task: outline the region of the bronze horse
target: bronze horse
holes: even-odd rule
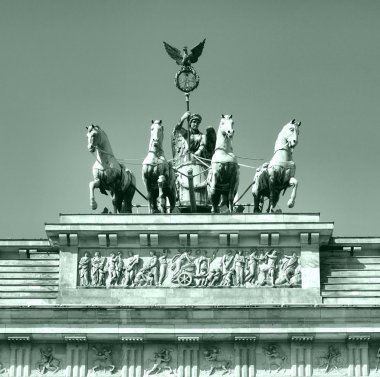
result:
[[[149,146],[148,154],[143,162],[142,173],[142,177],[146,187],[148,194],[150,213],[166,213],[167,208],[166,199],[168,198],[170,205],[170,212],[175,211],[176,197],[175,173],[171,164],[166,160],[162,146],[164,133],[163,135],[164,128],[161,120],[152,121],[151,128],[151,136]],[[159,209],[157,203],[158,198],[160,203],[161,211]]]
[[[212,209],[212,213],[219,213],[221,208],[223,212],[233,212],[233,201],[238,189],[239,181],[239,167],[236,156],[234,155],[232,147],[232,141],[234,133],[232,115],[222,115],[222,117],[218,128],[214,154],[213,154],[211,162],[211,168],[209,172],[207,181],[209,196],[211,199]]]
[[[90,205],[93,210],[97,209],[97,205],[94,194],[94,189],[98,187],[101,193],[107,195],[108,190],[112,197],[112,201],[114,209],[114,213],[132,213],[132,201],[136,188],[136,181],[132,172],[117,161],[114,155],[108,138],[103,129],[96,125],[87,126],[88,150],[92,153],[96,153],[96,161],[93,167],[93,174],[94,180],[89,183],[90,193]]]
[[[281,210],[276,208],[281,191],[285,192],[288,187],[293,187],[290,199],[287,204],[289,208],[293,207],[295,203],[298,182],[294,176],[295,174],[296,166],[292,158],[293,151],[298,142],[299,128],[302,122],[298,122],[294,119],[284,126],[278,136],[275,145],[274,154],[270,162],[265,164],[257,170],[253,181],[252,192],[254,199],[254,212],[262,212],[265,197],[269,198],[269,203],[267,212],[281,212]]]

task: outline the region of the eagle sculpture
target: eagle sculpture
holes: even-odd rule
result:
[[[198,59],[202,53],[206,39],[202,40],[198,45],[191,49],[189,54],[186,45],[183,49],[183,52],[163,41],[165,49],[170,57],[175,60],[178,65],[190,67],[192,63],[197,63]]]

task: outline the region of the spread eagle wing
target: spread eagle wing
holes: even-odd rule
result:
[[[203,40],[203,41],[198,44],[198,45],[191,49],[191,51],[188,57],[188,58],[191,63],[196,63],[201,54],[202,54],[206,39]]]
[[[211,126],[208,126],[206,130],[206,135],[205,150],[204,157],[207,159],[211,159],[214,152],[215,147],[216,143],[216,133],[215,129]]]
[[[182,55],[181,51],[165,42],[163,42],[165,49],[168,54],[171,58],[175,60],[178,65],[182,65],[183,58]]]

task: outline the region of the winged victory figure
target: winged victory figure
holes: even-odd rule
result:
[[[202,53],[206,39],[205,39],[196,46],[190,50],[189,54],[186,45],[183,49],[183,52],[163,41],[165,49],[170,57],[175,60],[178,65],[185,66],[191,66],[191,63],[197,63],[198,59]]]

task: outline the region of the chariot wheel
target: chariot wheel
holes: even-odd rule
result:
[[[190,286],[192,282],[193,279],[191,274],[187,272],[183,271],[178,276],[178,281],[179,285],[184,286]]]

